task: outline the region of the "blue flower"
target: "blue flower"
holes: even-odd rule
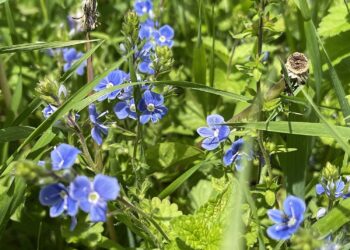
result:
[[[267,212],[270,219],[277,224],[271,226],[267,229],[267,233],[270,238],[277,240],[285,240],[290,238],[299,228],[304,219],[304,213],[306,209],[305,202],[301,199],[295,196],[289,195],[283,203],[283,207],[284,211],[282,211],[275,209],[271,209]]]
[[[49,105],[45,107],[42,111],[44,117],[47,118],[53,114],[57,109],[58,108],[53,105],[49,104]]]
[[[93,125],[93,127],[91,131],[91,135],[95,142],[99,145],[103,144],[102,143],[102,134],[107,135],[108,133],[108,127],[99,122],[99,117],[100,117],[107,113],[105,112],[99,115],[98,115],[96,108],[97,107],[93,104],[90,104],[92,105],[89,105],[89,118]]]
[[[153,35],[157,45],[162,46],[166,46],[171,47],[173,46],[173,42],[174,32],[173,28],[168,25],[164,25],[158,30],[160,31],[155,31]]]
[[[145,22],[141,23],[139,33],[139,38],[142,39],[147,39],[147,40],[151,39],[152,35],[154,31],[154,28],[155,24],[153,20],[149,19],[148,18]]]
[[[323,178],[322,178],[320,183],[316,185],[316,192],[319,196],[320,195],[324,193],[329,197],[339,198],[340,197],[343,195],[343,191],[345,186],[345,183],[340,179],[335,182],[333,180],[327,181]]]
[[[117,97],[119,98],[117,99],[123,100],[127,100],[133,98],[133,87],[131,86],[129,86],[123,89],[122,90]]]
[[[142,60],[138,66],[138,70],[142,73],[146,74],[153,75],[155,72],[153,68],[153,63],[150,58],[144,58],[143,61]]]
[[[94,89],[96,91],[100,91],[104,89],[109,89],[107,88],[113,87],[119,85],[123,83],[129,79],[129,75],[127,74],[123,71],[119,70],[114,70],[116,71],[113,71],[98,84]],[[102,101],[108,98],[110,100],[116,99],[117,95],[121,92],[121,88],[103,96],[98,99],[100,101]]]
[[[125,119],[129,117],[135,120],[137,119],[136,108],[135,104],[134,99],[129,99],[131,100],[126,100],[122,102],[117,103],[114,108],[114,111],[116,115],[119,119]]]
[[[140,120],[141,124],[145,124],[151,120],[154,124],[155,123],[159,120],[164,116],[165,116],[168,110],[164,105],[164,98],[162,95],[149,91],[151,90],[146,90],[143,95],[143,97],[138,105],[138,109],[141,111]]]
[[[70,229],[73,230],[77,222],[75,217],[78,211],[78,202],[72,198],[69,194],[68,190],[61,182],[56,184],[51,184],[44,187],[40,190],[39,196],[39,200],[42,205],[50,207],[50,217],[57,217],[66,211],[66,215],[67,214],[72,217],[72,221]]]
[[[74,147],[70,145],[66,144],[63,143],[56,147],[55,147],[53,151],[51,151],[51,157],[52,169],[56,171],[64,169],[68,169],[73,165],[76,160],[77,156],[81,153],[81,151]]]
[[[81,52],[76,52],[78,51],[74,48],[67,48],[63,49],[63,58],[66,63],[64,65],[64,72],[68,71],[77,60],[81,58],[84,54]],[[81,63],[79,67],[77,68],[76,73],[81,76],[82,75],[84,74],[84,69],[86,65],[86,61],[82,63]]]
[[[81,209],[85,212],[90,214],[90,220],[94,222],[102,221],[106,221],[107,201],[115,200],[119,196],[120,188],[117,179],[112,177],[107,176],[100,174],[95,176],[93,183],[85,176],[79,176],[71,183],[70,188],[71,196],[75,199],[79,201],[79,205]]]
[[[236,168],[239,172],[242,168],[242,164],[244,161],[243,157],[244,158],[249,161],[251,161],[253,158],[253,152],[251,149],[248,154],[244,152],[241,151],[243,147],[244,143],[244,139],[242,138],[240,138],[232,144],[231,148],[228,150],[226,152],[223,158],[224,165],[227,166],[232,165],[230,164],[235,163]]]
[[[215,115],[209,115],[207,118],[207,123],[209,127],[201,127],[197,129],[197,133],[201,136],[205,138],[202,143],[202,147],[205,149],[209,150],[213,150],[217,148],[221,142],[227,139],[230,133],[230,131],[229,126],[220,124],[225,123],[224,119],[222,116],[214,114]]]
[[[134,9],[136,13],[138,16],[142,16],[146,14],[151,14],[153,6],[151,0],[137,0],[134,5]]]

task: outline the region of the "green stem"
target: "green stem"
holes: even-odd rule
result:
[[[123,204],[141,215],[146,219],[152,224],[155,226],[155,227],[161,234],[165,239],[166,241],[170,242],[170,240],[166,233],[163,230],[155,220],[147,214],[140,209],[134,206],[134,205],[123,198],[121,197],[119,197],[118,200],[123,203]]]

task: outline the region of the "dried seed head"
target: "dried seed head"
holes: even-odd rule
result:
[[[293,53],[293,54],[289,56],[285,65],[288,71],[288,74],[292,82],[297,82],[297,83],[302,85],[306,83],[308,77],[309,71],[309,66],[307,57],[302,53],[296,52]]]
[[[87,0],[83,1],[83,10],[84,14],[83,21],[84,27],[87,32],[89,32],[93,30],[98,26],[98,22],[97,19],[99,15],[98,11],[97,10],[97,0]]]

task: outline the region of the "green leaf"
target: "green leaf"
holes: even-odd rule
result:
[[[323,18],[319,25],[318,32],[321,37],[326,38],[338,35],[343,32],[350,30],[350,23],[348,18],[348,14],[347,10],[345,6],[341,4],[333,4],[329,10],[329,14]]]
[[[13,126],[20,125],[30,114],[34,113],[35,110],[40,106],[42,101],[38,98],[36,98],[30,102],[27,106],[17,117],[12,123],[11,125]]]
[[[188,246],[194,249],[206,249],[210,250],[219,249],[221,245],[225,226],[230,221],[227,215],[231,204],[229,201],[233,188],[231,182],[227,189],[216,197],[216,199],[210,201],[203,206],[193,215],[184,215],[179,217],[172,221],[173,235],[174,238],[180,238]]]
[[[21,203],[23,203],[25,193],[26,185],[22,178],[18,178],[14,179],[12,176],[8,178],[4,178],[0,184],[0,236],[6,227],[7,223],[11,216],[16,210]]]
[[[7,127],[9,128],[0,129],[0,143],[2,143],[12,141],[21,140],[27,138],[34,130],[34,128],[25,126],[19,126],[15,127]]]
[[[245,128],[256,129],[266,131],[279,133],[299,135],[310,136],[326,137],[335,139],[335,136],[327,128],[325,124],[320,123],[298,122],[277,121],[267,122],[269,123],[263,122],[239,123],[227,123],[230,125],[237,127],[241,127]],[[346,140],[350,139],[350,128],[338,126],[330,125],[336,130],[337,130],[340,135],[340,137]]]
[[[196,172],[199,168],[208,164],[214,164],[220,162],[216,160],[217,161],[212,161],[202,162],[197,164],[188,170],[180,176],[162,191],[158,196],[160,199],[164,198],[168,196],[172,193],[178,188],[188,179]]]
[[[326,236],[337,231],[338,229],[350,221],[350,199],[347,199],[342,201],[324,216],[315,223],[312,226],[312,228],[318,231],[321,235],[322,236]]]
[[[206,83],[206,52],[204,46],[200,43],[200,44],[195,46],[193,53],[193,58],[192,69],[194,82],[200,83],[205,85]]]
[[[75,40],[63,42],[42,42],[30,43],[20,44],[8,46],[4,46],[0,47],[0,54],[11,53],[26,51],[40,50],[42,49],[57,48],[68,47],[80,44],[84,44],[84,43],[100,41],[99,39],[94,39],[96,40]]]
[[[102,234],[104,230],[103,223],[97,223],[93,224],[85,221],[86,222],[79,222],[76,227],[72,232],[69,228],[68,222],[66,225],[65,225],[61,227],[61,232],[62,236],[67,242],[68,243],[81,243],[87,247],[92,248],[96,247],[98,244],[102,239]]]
[[[154,146],[150,147],[146,150],[146,160],[151,167],[156,166],[164,168],[170,167],[176,164],[187,164],[192,162],[200,156],[203,152],[197,148],[193,146],[183,144],[174,142],[165,142]]]
[[[311,19],[311,13],[310,9],[306,0],[294,0],[295,3],[298,7],[301,12],[303,17],[305,21],[307,21]]]

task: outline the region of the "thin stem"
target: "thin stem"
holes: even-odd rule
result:
[[[162,235],[165,239],[165,240],[169,242],[170,240],[166,233],[163,230],[155,220],[140,209],[134,206],[134,205],[123,198],[121,197],[119,197],[118,200],[128,207],[141,215],[151,222],[155,227]]]
[[[69,123],[70,121],[72,125],[73,125],[79,138],[83,151],[84,154],[87,161],[91,168],[95,169],[95,164],[88,149],[86,141],[84,136],[79,125],[78,124],[74,119],[73,120],[70,113],[68,116]]]
[[[107,228],[110,238],[115,242],[117,242],[117,236],[115,228],[113,222],[113,218],[112,216],[108,216],[107,221]]]

